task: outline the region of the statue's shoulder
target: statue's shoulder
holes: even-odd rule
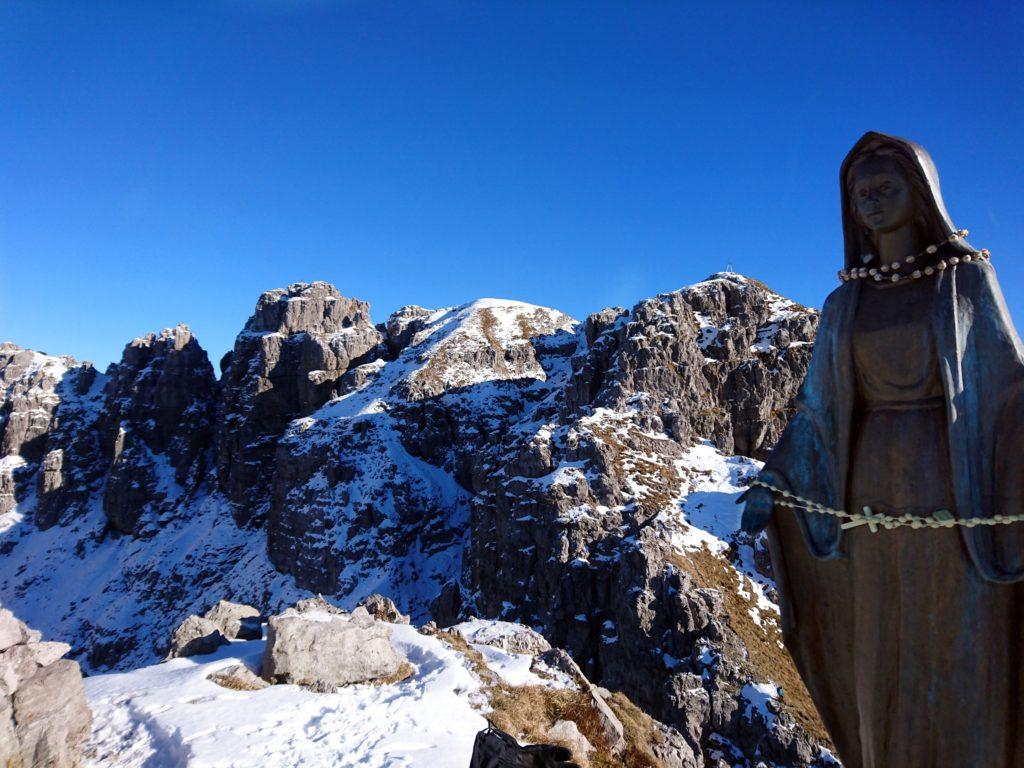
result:
[[[827,295],[822,307],[822,316],[830,315],[836,311],[848,301],[852,293],[853,282],[847,282],[839,285]]]

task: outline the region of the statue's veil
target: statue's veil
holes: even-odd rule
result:
[[[912,186],[924,196],[923,227],[927,230],[921,233],[927,245],[940,243],[948,238],[956,229],[945,207],[941,193],[937,170],[929,154],[924,148],[909,140],[871,131],[864,134],[851,149],[842,163],[840,171],[840,186],[845,257],[844,269],[866,266],[861,257],[872,250],[866,231],[856,219],[851,208],[847,181],[849,172],[854,163],[865,156],[878,153],[900,156],[905,161],[900,165],[912,172],[918,177],[911,180]],[[957,239],[944,248],[944,254],[973,253],[974,249],[965,240]]]

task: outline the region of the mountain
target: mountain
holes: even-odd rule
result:
[[[555,310],[491,298],[437,311],[409,305],[375,326],[366,303],[345,297],[327,283],[298,284],[263,294],[216,377],[204,351],[184,325],[135,339],[109,370],[8,345],[0,346],[0,598],[29,624],[68,642],[88,672],[139,667],[163,657],[174,625],[223,597],[272,611],[318,591],[349,607],[373,592],[386,594],[416,621],[447,625],[475,616],[525,623],[571,654],[592,681],[625,696],[682,735],[706,766],[828,764],[825,733],[781,644],[769,566],[762,542],[739,534],[736,497],[781,433],[810,356],[818,314],[737,273],[720,273],[688,288],[594,314],[581,323]]]

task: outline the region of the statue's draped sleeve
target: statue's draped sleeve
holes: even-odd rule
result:
[[[939,277],[933,323],[946,395],[951,464],[958,517],[966,518],[1024,514],[1024,491],[1020,482],[1024,468],[1024,349],[1011,320],[992,265],[984,261],[958,265]],[[1015,582],[1024,579],[1024,522],[1006,525],[965,527],[960,528],[968,551],[979,572],[990,582]]]
[[[795,412],[761,473],[761,479],[805,498],[833,508],[843,509],[850,448],[850,424],[853,406],[852,365],[849,341],[849,329],[859,287],[858,283],[846,283],[828,297],[823,308],[811,363],[795,401]],[[836,517],[814,513],[795,511],[807,546],[815,556],[826,559],[840,556],[841,530]]]
[[[963,518],[1024,514],[1024,348],[1013,326],[992,266],[983,260],[959,265],[934,276],[936,293],[931,324],[939,358],[947,409],[950,463],[957,516]],[[796,399],[796,411],[761,473],[762,480],[834,509],[845,509],[855,391],[851,346],[851,327],[861,283],[848,281],[830,295],[823,308],[812,361]],[[1008,583],[1024,580],[1024,521],[1007,525],[959,527],[968,552],[980,574],[989,581]],[[808,549],[818,558],[841,557],[842,531],[835,516],[795,511]],[[898,288],[894,288],[893,299],[898,300]]]

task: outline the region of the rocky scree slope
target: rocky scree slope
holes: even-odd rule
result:
[[[474,615],[522,621],[568,650],[594,682],[625,694],[686,737],[706,765],[811,765],[827,760],[819,724],[779,643],[770,577],[760,545],[741,536],[733,500],[780,434],[809,359],[818,315],[739,275],[723,273],[685,289],[593,315],[581,324],[554,310],[490,298],[442,311],[408,306],[374,327],[367,306],[320,282],[264,293],[215,380],[205,355],[184,326],[136,340],[104,375],[88,364],[0,346],[2,464],[0,470],[1,597],[34,625],[71,642],[87,670],[138,665],[163,655],[172,626],[221,596],[272,610],[316,591],[353,605],[371,593],[386,593],[418,622],[434,616],[443,625]]]

